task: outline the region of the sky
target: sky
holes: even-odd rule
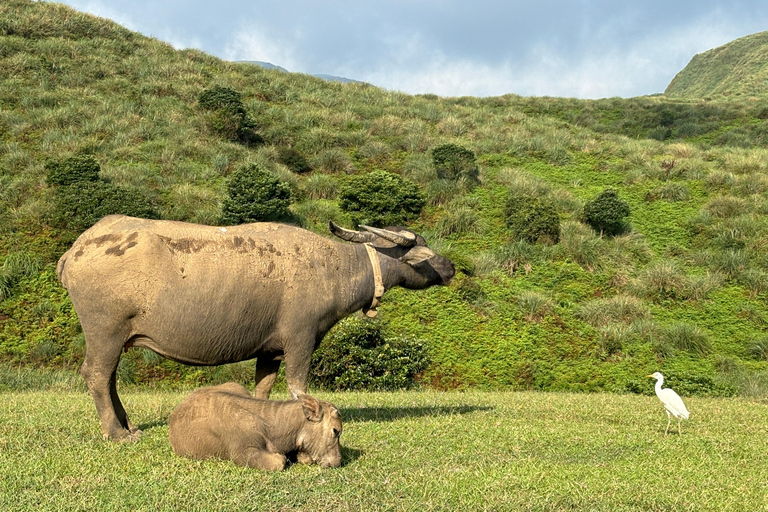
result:
[[[409,0],[57,0],[76,9],[113,20],[130,29],[161,40],[179,48],[195,48],[222,59],[266,61],[295,72],[341,76],[366,82],[386,89],[413,94],[430,93],[445,97],[462,96],[488,97],[508,94],[583,98],[630,97],[660,93],[693,56],[746,35],[768,30],[768,0],[757,0]]]

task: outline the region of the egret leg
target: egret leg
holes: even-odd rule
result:
[[[678,427],[679,435],[681,435],[681,421],[679,417],[678,419]]]
[[[668,431],[671,421],[671,417],[669,413],[670,412],[667,412],[668,418],[668,422],[667,426],[665,430],[665,435],[669,434],[668,433]]]

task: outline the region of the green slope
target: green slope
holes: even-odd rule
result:
[[[740,38],[722,46],[694,56],[690,63],[671,81],[664,94],[669,97],[694,99],[721,96],[732,97],[765,96],[768,92],[768,31]]]
[[[392,334],[418,336],[429,348],[432,361],[421,382],[438,388],[459,387],[652,392],[652,383],[643,376],[660,369],[681,394],[765,394],[768,345],[768,166],[762,136],[744,134],[745,148],[715,147],[701,134],[695,144],[643,139],[658,127],[677,135],[700,109],[658,98],[593,102],[548,98],[442,98],[432,95],[411,96],[360,84],[330,83],[313,77],[223,61],[193,50],[175,50],[167,44],[60,5],[26,0],[0,2],[0,361],[17,365],[76,368],[82,362],[84,341],[70,302],[55,276],[55,262],[79,232],[53,221],[66,215],[47,181],[46,162],[86,154],[98,161],[102,178],[153,204],[158,217],[213,224],[219,218],[229,176],[240,166],[255,162],[289,184],[296,200],[290,207],[296,223],[327,236],[328,219],[350,227],[352,218],[339,207],[338,190],[353,176],[386,169],[418,184],[429,203],[414,224],[435,250],[452,258],[462,270],[451,286],[415,292],[396,289],[387,292],[380,310]],[[503,207],[510,191],[538,196],[556,204],[561,220],[560,244],[550,246],[518,244],[506,226]],[[250,146],[223,138],[197,100],[201,92],[216,85],[237,90],[263,144]],[[583,204],[611,186],[630,204],[632,232],[616,238],[602,237],[580,221]],[[431,163],[431,149],[451,142],[476,153],[482,182],[474,190],[444,187]],[[179,366],[132,350],[122,358],[121,381],[162,378],[201,383],[233,375]],[[744,124],[765,128],[760,112],[730,100],[727,107],[706,109],[702,133],[717,133]],[[287,146],[305,157],[313,172],[294,173],[279,156]]]

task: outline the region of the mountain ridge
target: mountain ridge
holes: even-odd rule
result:
[[[666,97],[685,99],[698,99],[719,96],[725,97],[754,96],[768,96],[768,30],[746,36],[694,56],[686,67],[677,74],[670,83],[664,93]]]
[[[321,74],[310,74],[310,75],[330,82],[351,83],[366,83],[361,81],[344,77],[334,75],[319,73]],[[292,72],[287,69],[269,62],[261,61],[240,60],[233,62],[240,63],[244,63],[257,65],[266,69],[272,69],[288,73]]]

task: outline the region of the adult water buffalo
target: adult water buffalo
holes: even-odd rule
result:
[[[334,241],[297,227],[274,223],[257,223],[228,227],[214,227],[179,222],[149,220],[117,215],[105,217],[78,237],[72,247],[60,258],[57,271],[61,283],[68,290],[86,339],[86,357],[80,371],[94,400],[104,435],[117,440],[137,439],[141,432],[130,422],[116,391],[116,371],[121,353],[131,347],[144,347],[171,359],[190,365],[216,365],[257,358],[255,397],[268,398],[281,361],[285,360],[287,385],[293,398],[305,393],[311,355],[327,331],[342,318],[361,309],[372,315],[384,290],[398,285],[415,290],[449,282],[455,273],[452,262],[429,249],[421,236],[403,228],[348,230],[330,223],[331,233],[353,244]]]

